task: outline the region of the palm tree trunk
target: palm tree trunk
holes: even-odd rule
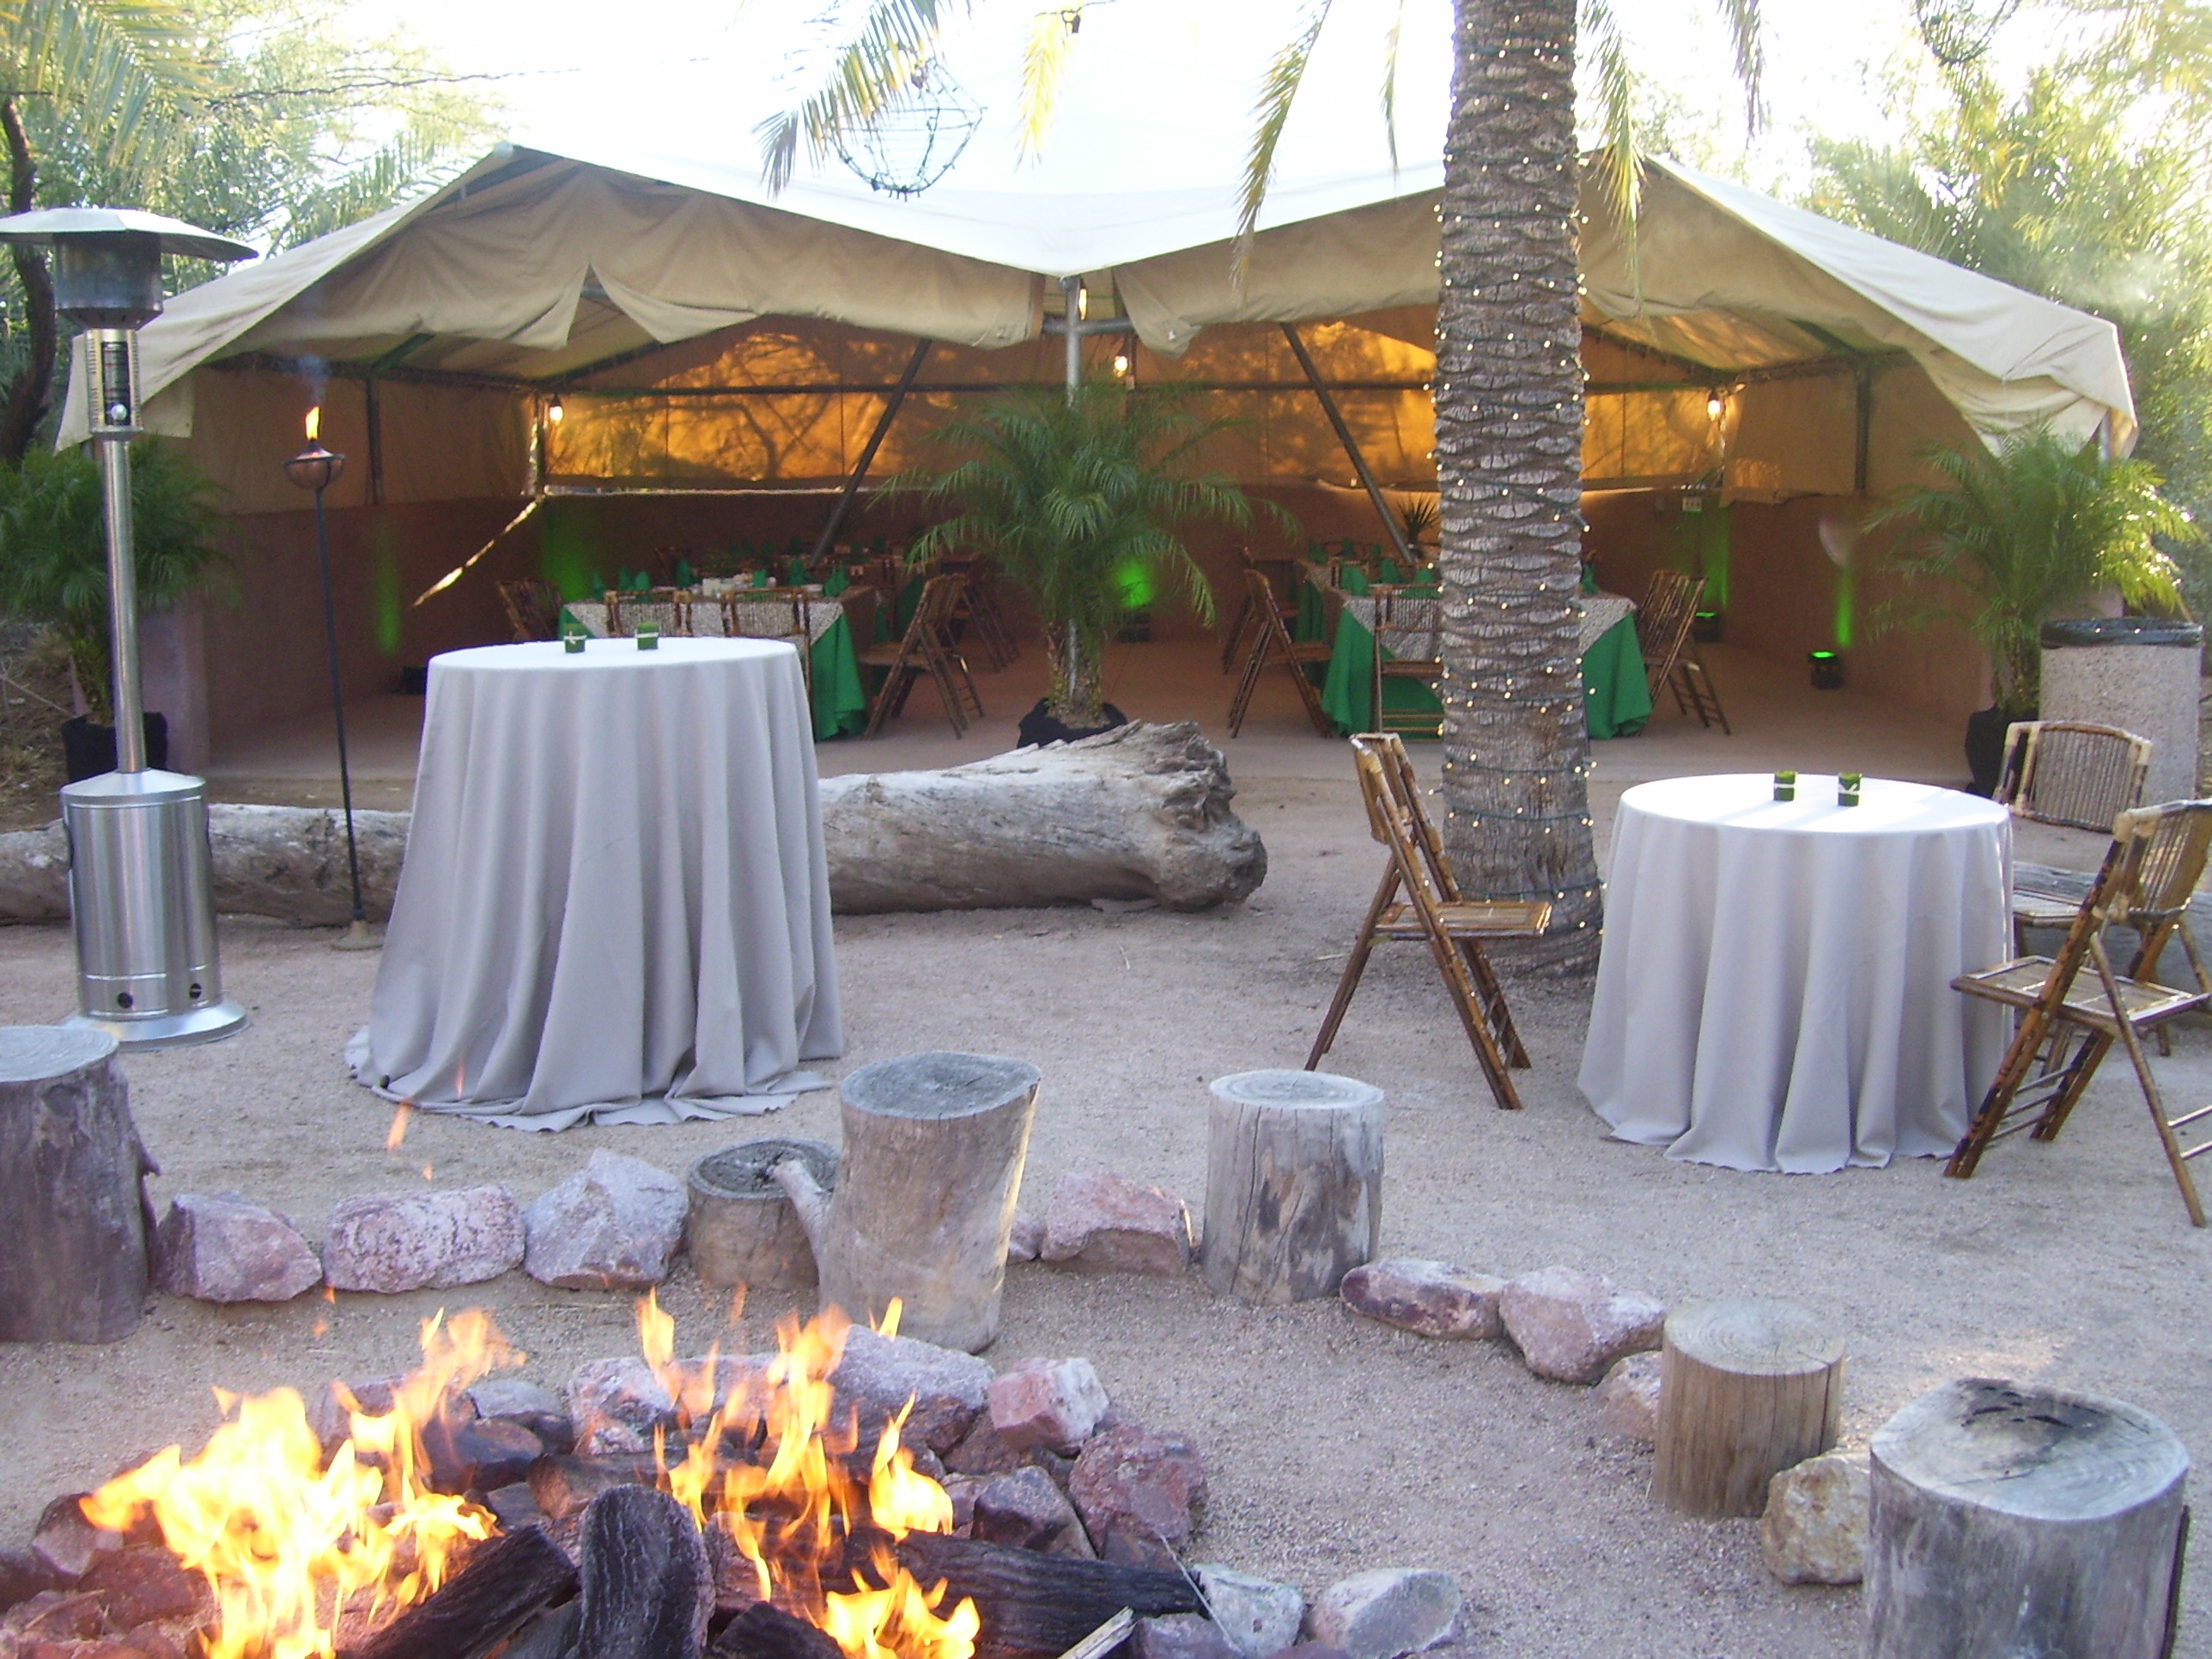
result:
[[[1045,631],[1050,683],[1046,708],[1049,715],[1073,728],[1085,729],[1103,724],[1103,638],[1092,638],[1073,619],[1048,627]]]
[[[24,296],[27,354],[25,364],[0,397],[0,463],[19,466],[48,410],[58,349],[58,327],[54,292],[45,253],[35,246],[20,243],[10,250]],[[34,208],[37,179],[34,159],[15,100],[0,100],[0,134],[4,134],[9,158],[9,206],[10,213],[22,213]]]
[[[1549,938],[1516,954],[1525,965],[1579,972],[1595,963],[1602,913],[1588,804],[1589,750],[1578,650],[1582,377],[1574,228],[1577,178],[1572,94],[1576,0],[1457,0],[1453,98],[1445,152],[1436,410],[1443,532],[1445,834],[1455,869],[1470,896],[1548,896],[1554,905]]]

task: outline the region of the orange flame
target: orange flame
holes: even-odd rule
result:
[[[313,442],[319,439],[320,406],[317,404],[309,408],[305,419],[305,435],[308,441]]]

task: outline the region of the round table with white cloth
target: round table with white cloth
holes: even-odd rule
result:
[[[2009,817],[1992,801],[1929,786],[1869,778],[1859,806],[1839,807],[1834,776],[1801,775],[1795,802],[1776,802],[1771,775],[1685,777],[1638,785],[1624,793],[1614,825],[1604,942],[1578,1085],[1619,1139],[1666,1147],[1668,1156],[1742,1170],[1820,1172],[1951,1152],[1998,1064],[2008,1035],[2007,1010],[1951,990],[1951,979],[2008,957]]]
[[[826,870],[806,689],[794,648],[781,641],[669,638],[646,652],[629,641],[593,641],[579,654],[553,641],[456,651],[432,659],[410,833],[367,1028],[348,1047],[356,1075],[392,1098],[517,1127],[562,1128],[580,1121],[653,1122],[763,1112],[821,1081],[799,1066],[842,1051]]]

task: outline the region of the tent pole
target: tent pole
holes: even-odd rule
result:
[[[1065,346],[1064,371],[1066,402],[1072,407],[1078,400],[1082,373],[1081,356],[1083,283],[1079,275],[1060,278],[1066,307],[1063,322]]]
[[[1341,412],[1293,323],[1281,324],[1284,333],[1336,435],[1352,463],[1357,477],[1386,530],[1408,573],[1423,561],[1417,557],[1402,526],[1387,501]]]
[[[847,481],[807,562],[810,569],[817,568],[828,555],[900,407],[922,368],[934,342],[926,338],[920,341],[902,376],[891,392],[851,475]]]
[[[1863,356],[1855,363],[1855,422],[1854,493],[1863,497],[1869,493],[1874,363]]]

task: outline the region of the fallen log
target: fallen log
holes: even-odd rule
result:
[[[428,1598],[404,1612],[362,1643],[346,1650],[342,1659],[474,1659],[519,1629],[542,1609],[574,1591],[578,1576],[565,1555],[536,1526],[495,1536],[472,1553],[459,1571]]]
[[[1206,1611],[1195,1587],[1181,1573],[1048,1554],[943,1534],[913,1533],[893,1547],[901,1563],[927,1589],[941,1582],[948,1587],[941,1607],[949,1608],[963,1598],[974,1598],[981,1620],[976,1659],[1017,1659],[1062,1655],[1123,1608],[1146,1617]]]
[[[1191,722],[1134,723],[1077,742],[1023,749],[945,770],[823,778],[819,787],[833,909],[844,914],[1036,906],[1095,899],[1154,899],[1168,909],[1193,910],[1246,897],[1263,882],[1267,865],[1261,838],[1230,811],[1234,792],[1224,759]]]
[[[582,1516],[580,1610],[574,1635],[574,1659],[696,1659],[714,1609],[714,1581],[704,1540],[689,1513],[673,1497],[643,1486],[624,1486],[609,1490],[592,1500]]]

